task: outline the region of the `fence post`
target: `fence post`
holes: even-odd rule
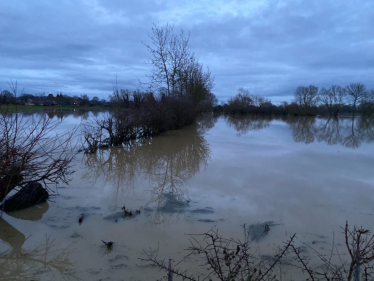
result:
[[[173,259],[171,258],[169,258],[168,273],[168,281],[173,281],[173,270],[174,272]]]

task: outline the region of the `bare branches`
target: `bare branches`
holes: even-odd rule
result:
[[[215,276],[219,280],[223,281],[232,280],[275,280],[274,268],[289,251],[295,238],[295,234],[285,243],[283,247],[278,249],[276,254],[271,259],[263,259],[255,255],[251,247],[252,240],[249,239],[248,230],[244,224],[243,228],[244,232],[244,241],[228,238],[224,238],[219,235],[217,229],[214,228],[206,233],[197,235],[190,235],[191,246],[186,250],[189,252],[187,256],[193,255],[202,257],[204,262],[201,266],[206,269],[206,276],[203,280],[210,280],[211,276]],[[148,258],[144,261],[149,261],[168,272],[165,261],[158,261],[157,256],[152,256],[146,253]],[[172,272],[186,280],[201,280],[187,274],[187,271],[175,270]]]
[[[16,79],[16,81],[10,80],[8,83],[8,85],[12,92],[15,98],[17,97],[18,91],[18,83]],[[22,96],[22,95],[24,91],[24,89],[22,89],[22,91],[20,95]]]
[[[363,227],[357,228],[355,227],[351,230],[349,226],[347,221],[344,229],[345,243],[349,254],[351,258],[350,266],[349,267],[348,280],[352,280],[353,273],[358,274],[362,265],[365,269],[365,273],[367,276],[373,273],[373,265],[369,265],[374,259],[374,235],[371,235],[369,230],[362,228]]]
[[[346,92],[344,88],[340,86],[334,85],[327,89],[323,87],[319,93],[319,98],[322,104],[326,107],[329,112],[330,115],[337,115],[344,104],[344,99],[346,95]]]
[[[186,250],[190,251],[186,257],[193,255],[202,257],[203,262],[201,266],[206,269],[204,281],[213,276],[222,281],[241,280],[282,280],[274,272],[275,267],[281,264],[285,264],[301,271],[301,273],[306,273],[309,278],[305,280],[347,281],[356,280],[374,280],[372,276],[374,273],[374,235],[370,234],[369,230],[363,228],[349,227],[348,222],[343,229],[344,238],[346,247],[349,254],[349,261],[341,256],[335,244],[335,236],[333,240],[330,255],[326,255],[319,252],[309,245],[301,242],[303,246],[310,250],[313,255],[319,259],[319,263],[312,267],[309,256],[303,255],[299,247],[295,246],[296,235],[291,236],[289,240],[282,247],[278,249],[276,254],[270,258],[265,259],[261,256],[256,255],[251,246],[252,241],[249,239],[248,230],[245,225],[243,226],[244,234],[244,241],[219,236],[216,228],[213,228],[206,233],[197,235],[190,235],[191,246]],[[157,256],[151,256],[147,253],[148,259],[145,261],[150,261],[159,267],[167,271],[169,271],[164,261],[157,261]],[[176,270],[177,275],[188,280],[201,280],[188,275],[186,271]],[[285,262],[281,261],[287,256],[289,257]]]
[[[204,71],[202,65],[195,58],[191,50],[189,42],[189,34],[187,34],[181,29],[178,35],[176,34],[172,25],[159,26],[158,24],[154,24],[151,34],[149,34],[150,44],[143,43],[151,55],[150,64],[153,65],[153,70],[150,76],[151,82],[151,87],[159,90],[164,94],[168,96],[181,97],[187,98],[192,101],[195,105],[208,100],[210,92],[214,85],[214,80],[209,70]]]
[[[345,89],[349,98],[350,98],[353,104],[354,110],[355,112],[358,103],[359,103],[364,96],[366,92],[366,88],[364,84],[360,83],[353,83],[349,85],[345,87]]]
[[[75,130],[61,134],[57,134],[55,130],[62,121],[53,120],[45,116],[36,120],[32,116],[26,117],[18,113],[12,114],[7,114],[1,111],[0,118],[0,202],[16,185],[23,185],[32,182],[43,182],[46,187],[48,184],[61,182],[65,183],[69,183],[69,175],[72,174],[71,163],[76,153],[72,140]]]
[[[169,96],[174,93],[178,78],[177,76],[179,71],[185,68],[190,59],[193,58],[189,45],[189,35],[185,36],[183,30],[181,30],[179,36],[174,33],[174,27],[168,24],[162,28],[158,24],[154,24],[152,28],[152,32],[149,36],[151,43],[150,45],[143,43],[151,55],[150,63],[155,67],[151,76],[151,83],[155,85],[161,85],[165,82],[167,89],[167,95]]]
[[[165,260],[158,260],[158,252],[159,248],[158,248],[154,251],[150,250],[149,252],[143,250],[143,253],[148,257],[145,259],[139,258],[140,260],[153,263],[155,265],[161,269],[164,270],[170,274],[171,273],[182,278],[184,280],[192,281],[196,281],[200,280],[197,277],[197,279],[192,275],[187,275],[189,274],[185,271],[184,271],[177,269],[172,268],[172,269],[169,268]]]
[[[311,280],[345,280],[349,281],[353,280],[373,280],[371,276],[374,272],[372,261],[374,260],[374,236],[366,229],[353,227],[353,230],[349,226],[347,221],[343,230],[345,245],[349,255],[349,261],[344,261],[333,243],[329,259],[305,243],[302,243],[316,254],[322,264],[316,268],[312,268],[309,264],[308,258],[301,255],[299,249],[292,245],[291,247],[296,257],[296,260],[301,264],[300,268],[307,273]],[[332,255],[338,255],[340,264],[336,262],[332,262]]]
[[[303,111],[305,108],[313,106],[317,104],[318,100],[318,87],[317,87],[313,85],[306,86],[308,87],[300,86],[298,87],[295,92],[295,100],[300,107],[301,107]]]

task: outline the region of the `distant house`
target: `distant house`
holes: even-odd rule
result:
[[[31,99],[27,99],[26,103],[25,104],[25,105],[34,106],[35,104],[33,100]]]
[[[77,97],[76,96],[73,100],[73,105],[76,106],[80,106],[82,103],[82,99]]]

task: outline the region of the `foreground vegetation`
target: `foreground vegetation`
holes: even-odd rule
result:
[[[53,120],[45,116],[37,120],[30,116],[23,115],[16,113],[11,115],[0,106],[0,202],[14,189],[18,186],[24,186],[29,183],[42,182],[46,188],[50,184],[56,184],[59,182],[67,183],[72,172],[71,163],[75,155],[75,151],[71,145],[75,130],[59,135],[54,131],[63,120]],[[11,88],[16,96],[17,90],[17,83],[11,83]],[[3,209],[6,202],[2,205]]]
[[[299,273],[300,280],[329,280],[341,281],[362,280],[366,281],[373,280],[374,268],[374,237],[368,229],[354,227],[350,227],[347,222],[343,228],[344,242],[346,253],[340,253],[334,242],[328,255],[322,254],[311,246],[303,243],[299,246],[296,245],[296,234],[292,235],[289,240],[285,242],[283,246],[277,248],[275,254],[264,256],[255,252],[249,229],[246,225],[243,226],[244,234],[244,240],[221,237],[215,227],[206,233],[198,235],[190,235],[191,246],[187,249],[188,253],[182,260],[193,257],[202,259],[203,276],[194,276],[178,268],[174,268],[171,258],[168,264],[163,260],[158,260],[157,251],[145,252],[147,258],[143,260],[154,264],[168,273],[169,280],[173,280],[173,274],[185,280],[195,281],[200,280],[240,281],[283,280],[282,275],[277,272],[277,266],[283,265],[293,269]],[[313,265],[310,255],[305,255],[308,250],[319,260],[318,265]],[[263,228],[261,236],[266,236],[270,230],[268,224],[258,226]]]
[[[16,186],[25,186],[27,183],[42,182],[47,188],[48,184],[62,182],[67,183],[69,180],[68,176],[72,173],[71,166],[71,162],[75,155],[73,148],[70,146],[74,131],[61,135],[55,134],[55,129],[62,122],[45,117],[35,121],[32,117],[23,117],[18,114],[11,115],[0,113],[0,129],[1,133],[0,142],[0,203]]]

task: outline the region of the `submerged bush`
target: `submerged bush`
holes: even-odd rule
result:
[[[131,108],[118,106],[114,107],[112,111],[106,114],[100,118],[96,118],[93,123],[86,125],[84,131],[85,136],[89,136],[89,142],[86,140],[88,147],[87,152],[95,152],[91,149],[92,143],[96,143],[98,148],[102,144],[113,146],[120,145],[125,142],[132,139],[154,136],[169,130],[179,129],[185,126],[193,123],[196,117],[196,112],[193,102],[183,97],[171,97],[163,96],[157,99],[153,93],[143,93],[140,95],[138,91],[138,95],[131,99],[128,104]],[[133,100],[136,98],[136,106]]]

